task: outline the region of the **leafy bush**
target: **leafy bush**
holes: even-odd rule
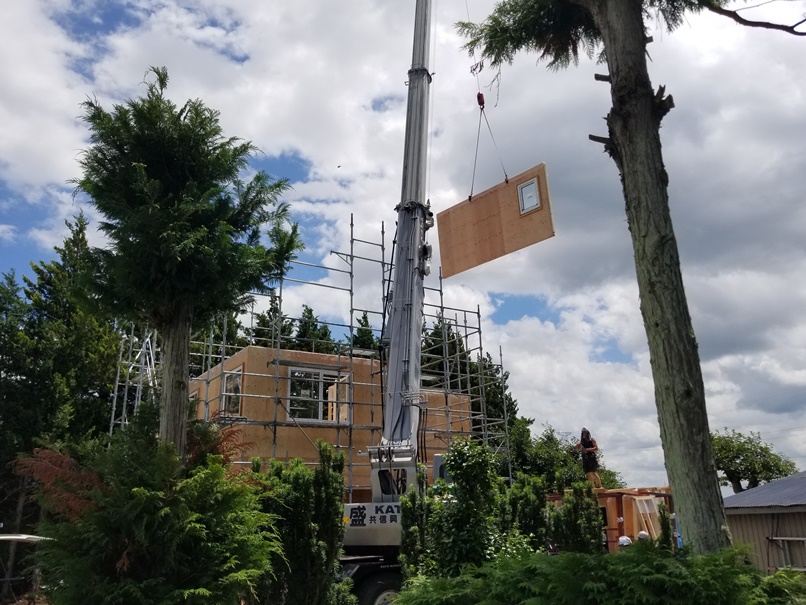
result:
[[[349,586],[338,581],[337,572],[344,530],[343,479],[344,456],[322,440],[318,442],[320,461],[316,468],[308,468],[300,458],[286,463],[272,460],[266,475],[253,474],[253,480],[258,481],[263,491],[263,510],[278,518],[278,527],[283,546],[284,557],[276,553],[272,572],[264,577],[254,602],[275,605],[337,605],[350,603]]]
[[[803,577],[786,571],[767,577],[744,562],[745,554],[739,550],[727,550],[716,554],[696,557],[680,553],[674,555],[649,543],[637,543],[629,549],[609,555],[590,555],[578,553],[562,553],[558,556],[548,556],[541,553],[511,557],[503,556],[479,568],[466,568],[458,578],[428,578],[421,576],[411,581],[397,601],[398,605],[632,605],[663,603],[669,605],[792,605],[806,603],[806,582]]]
[[[506,500],[512,525],[522,534],[527,537],[533,550],[538,550],[547,546],[549,515],[546,509],[547,491],[544,479],[519,473],[516,480],[508,491]]]
[[[603,522],[598,500],[590,484],[586,482],[574,483],[572,489],[564,493],[562,506],[558,508],[550,507],[549,512],[549,539],[559,550],[583,553],[598,553],[602,551],[602,541]]]
[[[459,440],[453,443],[445,459],[446,467],[453,480],[451,485],[439,480],[425,497],[412,492],[402,499],[402,559],[406,575],[410,577],[418,573],[443,576],[456,576],[465,565],[480,565],[489,558],[499,540],[496,519],[496,505],[502,491],[501,482],[494,472],[495,458],[487,447],[474,440]]]
[[[229,477],[220,457],[210,456],[202,466],[185,470],[171,448],[156,442],[156,416],[152,411],[142,409],[134,423],[114,436],[108,448],[89,446],[70,455],[43,449],[19,465],[19,471],[41,482],[40,499],[45,516],[38,531],[51,540],[41,542],[37,561],[52,605],[114,604],[118,605],[233,604],[250,595],[257,580],[270,570],[270,559],[281,551],[272,516],[261,511],[257,491],[238,475]]]

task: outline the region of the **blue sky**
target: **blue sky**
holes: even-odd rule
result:
[[[377,242],[382,223],[390,240],[399,198],[407,72],[410,62],[413,1],[353,0],[338,3],[241,0],[130,0],[32,0],[8,4],[0,30],[0,209],[0,271],[28,272],[28,262],[48,259],[66,231],[62,223],[83,208],[94,225],[98,219],[91,207],[73,201],[68,181],[78,175],[77,156],[88,142],[79,104],[92,95],[108,106],[139,93],[149,65],[166,65],[170,74],[169,96],[178,102],[197,97],[219,110],[225,133],[252,140],[262,151],[252,166],[291,180],[293,188],[287,196],[308,245],[300,260],[337,266],[330,250],[348,250],[351,214],[356,237]],[[650,22],[651,78],[674,95],[677,107],[665,118],[661,133],[688,298],[701,350],[712,426],[758,431],[806,469],[806,285],[806,209],[801,200],[806,168],[806,73],[802,40],[779,33],[743,29],[725,19],[693,15],[671,35]],[[592,77],[605,69],[583,58],[578,67],[554,74],[525,54],[503,69],[499,89],[483,89],[500,159],[488,138],[482,137],[475,180],[476,193],[500,181],[502,161],[511,176],[543,161],[548,168],[557,237],[444,281],[446,305],[481,310],[486,351],[502,350],[511,388],[525,415],[574,434],[583,423],[593,429],[608,459],[632,485],[665,484],[646,341],[641,320],[632,251],[616,167],[587,134],[605,134],[602,118],[610,107],[607,87]],[[478,114],[475,96],[495,75],[485,70],[477,81],[452,23],[481,19],[492,10],[493,0],[470,0],[465,3],[437,2],[432,57],[431,155],[428,195],[436,212],[467,198],[470,189]],[[308,303],[324,318],[344,322],[347,312],[345,298],[330,289],[288,286],[284,300],[292,314]],[[355,276],[356,307],[379,307],[379,278],[373,268],[362,266]],[[766,5],[753,14],[792,23],[806,9],[802,1]],[[343,275],[300,268],[306,278],[338,285]],[[430,234],[437,266],[440,256],[436,233]]]

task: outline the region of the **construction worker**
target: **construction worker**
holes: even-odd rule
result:
[[[598,450],[598,445],[595,439],[591,435],[589,430],[583,426],[581,432],[581,436],[580,441],[576,444],[575,449],[581,451],[582,456],[583,470],[586,474],[588,480],[594,488],[603,488],[602,483],[598,473],[598,460],[596,454]]]

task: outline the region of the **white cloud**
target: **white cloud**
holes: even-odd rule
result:
[[[77,174],[76,152],[86,143],[78,103],[94,93],[105,105],[143,92],[139,84],[148,65],[167,65],[171,76],[169,95],[178,102],[198,96],[220,111],[225,132],[253,140],[267,155],[294,154],[311,164],[307,181],[296,183],[288,198],[304,224],[308,258],[339,267],[330,250],[348,251],[351,226],[356,238],[377,241],[383,222],[388,260],[400,190],[407,71],[410,61],[414,1],[350,0],[338,3],[223,0],[196,2],[138,0],[134,6],[140,20],[90,42],[71,39],[51,17],[78,5],[65,0],[12,3],[0,27],[0,121],[0,178],[14,194],[14,206],[37,204],[38,225],[16,223],[12,207],[0,209],[0,219],[18,239],[49,247],[61,240],[63,220],[75,213],[65,182]],[[652,30],[650,77],[674,95],[677,107],[665,118],[661,133],[670,181],[670,196],[689,302],[701,349],[712,426],[760,431],[804,467],[800,444],[806,430],[803,288],[806,216],[801,194],[806,166],[806,73],[801,40],[776,32],[749,30],[712,15],[693,16],[675,33]],[[541,161],[547,162],[557,237],[445,281],[446,305],[482,310],[486,351],[502,345],[512,391],[523,413],[575,434],[583,423],[593,429],[611,467],[621,470],[632,485],[665,482],[649,363],[620,184],[614,163],[586,135],[603,134],[610,101],[607,86],[592,77],[606,68],[584,59],[578,67],[554,74],[535,64],[535,55],[521,55],[503,71],[500,90],[486,90],[487,113],[504,166],[510,176]],[[470,194],[478,117],[476,80],[452,23],[468,18],[464,3],[437,3],[429,195],[435,212],[451,206]],[[349,311],[345,295],[336,290],[288,284],[284,290],[286,311],[294,316],[307,303],[321,316],[344,321]],[[496,325],[489,319],[496,307],[493,292],[539,297],[559,320],[543,322],[530,313]],[[354,307],[380,308],[380,270],[375,263],[356,263]],[[476,192],[503,180],[500,162],[488,133],[482,132],[475,182]],[[493,0],[470,0],[470,19],[479,21],[492,9]],[[802,12],[803,2],[769,4],[770,14]],[[91,83],[70,69],[79,58]],[[322,281],[343,286],[344,274],[332,274]],[[82,14],[91,15],[98,5],[84,1]],[[435,275],[439,257],[436,233],[429,234],[435,249]],[[484,70],[479,80],[484,87],[494,74]]]
[[[15,241],[17,234],[17,229],[14,225],[4,224],[0,224],[0,242],[7,244],[13,243]]]

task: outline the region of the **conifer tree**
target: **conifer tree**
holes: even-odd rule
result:
[[[787,26],[747,20],[734,11],[725,8],[726,0],[502,0],[483,24],[459,23],[459,31],[470,39],[465,48],[482,52],[478,70],[486,63],[499,68],[522,50],[537,52],[551,69],[563,68],[577,62],[580,50],[591,56],[598,46],[609,71],[604,80],[610,84],[612,106],[606,118],[608,137],[592,136],[614,160],[620,175],[633,247],[642,314],[649,346],[657,408],[666,467],[679,516],[695,552],[714,552],[731,543],[713,461],[699,353],[683,284],[679,254],[669,208],[668,189],[669,178],[664,165],[659,131],[661,122],[675,104],[663,85],[654,91],[647,67],[646,17],[653,13],[671,30],[683,23],[687,14],[708,10],[749,26],[765,27],[803,36],[806,32],[795,29],[806,21]]]
[[[255,148],[251,143],[224,136],[217,112],[198,100],[190,100],[179,107],[167,98],[168,70],[154,67],[143,97],[126,101],[107,112],[95,98],[84,102],[84,119],[90,130],[90,146],[81,157],[82,176],[74,181],[77,192],[85,194],[103,217],[101,228],[109,240],[109,247],[92,249],[91,299],[111,315],[147,322],[162,334],[162,382],[160,396],[160,439],[174,444],[180,455],[184,453],[188,418],[188,375],[191,326],[203,325],[218,314],[239,309],[250,291],[266,291],[270,282],[280,277],[301,245],[296,225],[289,225],[289,207],[278,200],[289,187],[287,180],[273,180],[266,172],[259,172],[247,183],[239,178]]]

